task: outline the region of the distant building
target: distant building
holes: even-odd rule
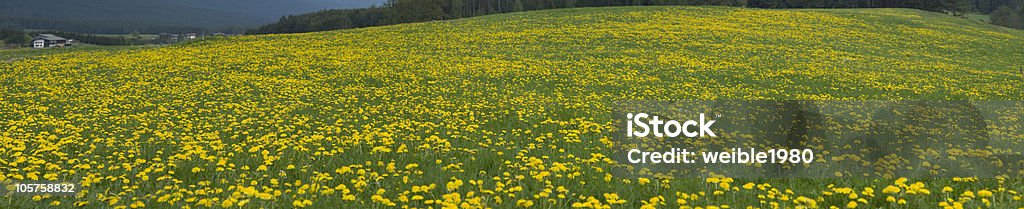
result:
[[[175,43],[179,41],[180,34],[161,33],[159,35],[159,41],[164,44],[166,44]]]
[[[195,33],[188,33],[186,34],[185,35],[185,39],[195,39],[197,38],[197,34]]]
[[[32,42],[33,44],[33,48],[42,48],[59,47],[70,46],[73,40],[66,39],[52,34],[40,34],[34,37]]]

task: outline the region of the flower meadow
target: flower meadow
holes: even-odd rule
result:
[[[679,177],[613,173],[623,163],[612,159],[618,117],[612,113],[616,101],[744,100],[1022,100],[1024,79],[1018,71],[1024,57],[1024,32],[933,13],[903,9],[769,10],[718,7],[612,7],[556,10],[504,14],[465,19],[313,33],[230,37],[154,48],[58,53],[0,63],[0,181],[53,180],[81,184],[76,195],[3,196],[0,208],[358,208],[1015,208],[1024,206],[1024,184],[1018,176],[980,177],[798,178],[734,178],[729,176]],[[1003,126],[1002,137],[1024,139],[1020,124]],[[1004,115],[1004,120],[1018,121],[1023,111]],[[838,158],[825,155],[819,158],[825,164]],[[985,152],[979,149],[957,149],[968,153]],[[837,160],[860,157],[846,154]]]

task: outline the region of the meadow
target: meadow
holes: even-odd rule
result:
[[[75,46],[69,47],[48,48],[46,49],[25,48],[7,49],[0,50],[0,62],[12,62],[21,59],[29,58],[37,56],[82,51],[80,52],[93,51],[105,51],[120,50],[134,48],[153,47],[151,46],[102,46],[86,44],[76,44]]]
[[[865,178],[734,178],[727,176],[679,177],[624,175],[611,171],[621,164],[610,156],[616,151],[610,138],[618,129],[614,103],[622,101],[736,100],[1022,100],[1024,76],[1018,70],[1024,57],[1024,32],[944,15],[906,9],[770,10],[717,7],[606,7],[511,13],[456,20],[299,34],[244,36],[150,48],[66,52],[0,62],[0,168],[0,181],[49,180],[78,182],[83,188],[76,196],[3,196],[0,208],[286,208],[385,207],[436,208],[880,208],[1015,208],[1024,206],[1024,184],[1019,177]],[[1007,138],[1024,139],[1024,128],[1017,123],[1004,132]],[[1005,120],[1018,121],[1020,114],[1009,114]]]

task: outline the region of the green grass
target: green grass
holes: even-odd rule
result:
[[[111,37],[118,38],[116,37],[130,38],[134,38],[134,36],[130,34],[91,34],[96,36],[105,37]],[[160,37],[156,34],[140,34],[139,36],[140,40],[154,40]]]
[[[990,15],[984,14],[970,13],[966,15],[966,17],[967,19],[977,21],[986,23],[990,23],[991,22],[990,17]]]
[[[0,61],[7,62],[15,61],[15,60],[28,58],[45,55],[66,53],[71,52],[82,52],[105,51],[117,51],[129,49],[136,49],[150,47],[155,47],[153,46],[102,46],[87,44],[78,44],[70,47],[61,47],[37,49],[28,47],[13,49],[6,49],[0,50]]]
[[[53,197],[36,201],[25,197],[0,197],[0,208],[43,206],[59,200],[66,209],[79,202],[93,208],[124,206],[138,201],[157,208],[199,207],[199,202],[221,205],[226,199],[251,200],[246,207],[287,208],[308,199],[313,207],[384,208],[381,198],[397,202],[407,191],[438,202],[458,192],[461,201],[477,197],[480,202],[496,208],[515,208],[517,200],[532,200],[535,208],[565,208],[592,198],[604,202],[612,192],[628,202],[616,207],[637,208],[656,196],[666,199],[663,208],[678,208],[680,194],[703,194],[684,203],[690,206],[794,207],[793,199],[801,195],[816,200],[819,206],[843,206],[864,197],[859,208],[933,208],[949,197],[972,208],[990,202],[1000,209],[1024,206],[1019,199],[1024,187],[1020,178],[969,181],[919,176],[898,184],[894,178],[855,178],[854,171],[842,171],[845,178],[739,178],[727,185],[692,176],[659,179],[610,160],[624,150],[605,142],[622,136],[618,103],[635,101],[740,100],[1023,100],[1018,72],[1024,52],[1024,32],[942,14],[906,9],[832,9],[770,10],[721,7],[610,7],[549,10],[493,15],[455,20],[312,33],[227,37],[156,48],[83,51],[38,55],[0,65],[0,128],[0,160],[4,178],[44,176],[92,183],[83,197]],[[1020,146],[1023,129],[1018,123],[1024,107],[1010,107],[992,114],[1011,123],[990,124],[997,141]],[[864,154],[859,141],[830,145],[857,157],[820,156],[819,164],[889,165]],[[952,152],[955,144],[940,140],[941,150],[914,149],[920,154],[892,162],[895,168],[920,168],[932,155]],[[357,200],[345,200],[342,190],[329,195],[302,189],[311,183],[324,187],[346,186]],[[249,185],[280,195],[266,201],[235,192]],[[964,192],[994,191],[993,197],[957,198]],[[931,192],[927,195],[904,192],[917,181]],[[772,185],[764,189],[731,189],[748,183]],[[1006,151],[972,146],[972,155]],[[442,206],[417,200],[404,203],[414,207]],[[893,195],[881,193],[886,186],[906,186]],[[413,192],[413,186],[436,184],[435,190]],[[887,202],[886,197],[905,198],[909,205]],[[859,199],[835,192],[855,189]],[[445,188],[456,179],[464,183],[457,188]],[[733,147],[738,145],[724,136],[720,142]],[[947,185],[955,192],[940,192]]]

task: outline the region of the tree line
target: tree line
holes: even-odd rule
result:
[[[491,14],[535,10],[580,7],[621,6],[636,5],[707,5],[736,6],[762,8],[911,8],[962,16],[969,12],[992,14],[992,23],[1013,27],[1023,24],[1021,6],[1024,5],[1024,0],[388,0],[383,6],[357,9],[344,9],[324,10],[307,14],[283,16],[276,22],[248,30],[248,34],[295,33],[387,25],[402,23],[463,18]]]
[[[990,21],[992,24],[999,25],[1007,27],[1020,29],[1024,29],[1024,9],[1021,4],[1017,4],[1014,8],[1008,5],[1001,6],[994,10],[990,15]]]
[[[77,43],[84,43],[88,44],[109,46],[130,45],[135,45],[154,44],[156,40],[145,40],[138,37],[137,35],[133,36],[106,36],[59,31],[28,31],[12,29],[4,29],[0,31],[0,43],[6,47],[14,48],[15,47],[30,46],[33,38],[34,37],[40,34],[53,34],[62,38],[73,39]]]
[[[0,49],[5,48],[12,47],[18,47],[28,45],[32,42],[31,41],[32,37],[28,34],[23,31],[19,30],[11,29],[4,29],[0,31]]]

